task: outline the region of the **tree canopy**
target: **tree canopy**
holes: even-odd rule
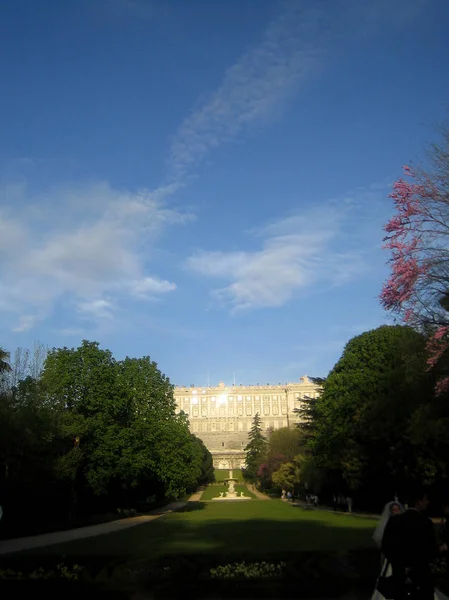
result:
[[[440,141],[432,146],[429,169],[408,166],[404,167],[404,177],[397,180],[390,195],[394,203],[395,213],[385,226],[385,247],[390,253],[390,275],[384,284],[380,297],[383,307],[392,312],[404,323],[412,325],[419,330],[430,334],[427,347],[429,353],[427,365],[431,368],[444,359],[436,388],[437,394],[449,388],[449,365],[447,359],[449,347],[449,250],[448,246],[449,226],[449,120],[441,129]]]
[[[448,436],[441,436],[436,442],[436,415],[441,413],[441,403],[431,397],[435,381],[434,376],[426,371],[426,338],[411,328],[400,326],[383,326],[353,338],[348,342],[340,359],[327,377],[322,394],[317,404],[310,444],[317,465],[336,477],[337,484],[345,486],[348,491],[364,490],[369,494],[376,494],[376,487],[384,492],[389,486],[391,493],[414,480],[431,483],[438,477],[446,477],[446,467],[441,460],[447,450]],[[430,416],[433,411],[433,418],[428,420],[427,442],[434,435],[433,444],[422,444],[425,427],[421,428],[418,424],[424,413]]]
[[[100,348],[98,343],[84,340],[78,348],[54,348],[48,352],[41,372],[36,379],[29,375],[5,388],[0,395],[0,481],[4,511],[3,531],[22,533],[13,527],[31,527],[38,511],[40,522],[62,522],[79,518],[95,512],[150,506],[149,502],[179,497],[212,477],[212,459],[204,444],[190,433],[186,416],[176,414],[173,387],[168,379],[148,356],[117,361],[109,350]],[[37,498],[30,510],[29,501],[31,495]]]

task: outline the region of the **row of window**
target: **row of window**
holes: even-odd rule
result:
[[[201,402],[205,403],[208,399],[212,402],[216,402],[218,398],[218,403],[223,403],[227,401],[233,402],[234,400],[241,401],[243,400],[243,396],[229,396],[223,395],[218,397],[214,396],[201,396]],[[184,400],[184,403],[198,404],[200,397],[177,397],[176,400],[178,403]],[[271,396],[263,396],[263,400],[267,401],[270,400],[272,401],[285,400],[285,395],[275,395]],[[294,399],[299,400],[306,396],[313,398],[317,397],[315,393],[307,394],[303,393],[303,394],[296,393]],[[262,398],[257,395],[255,396],[246,396],[245,399],[249,402],[253,400],[258,401]]]
[[[221,422],[207,421],[200,422],[194,420],[191,424],[191,429],[193,433],[202,432],[206,432],[227,431],[232,432],[237,431],[241,432],[250,430],[252,425],[252,421],[238,421],[235,423],[232,421],[219,421]],[[287,427],[288,423],[286,419],[282,420],[266,421],[264,425],[265,429],[278,429],[281,427]]]
[[[227,416],[231,417],[236,416],[251,416],[256,413],[263,415],[268,415],[287,414],[287,405],[284,404],[280,407],[274,404],[272,407],[265,405],[262,411],[260,407],[256,407],[253,409],[250,405],[245,408],[239,406],[235,412],[233,407],[227,407],[226,411],[224,407],[220,407],[217,411],[214,407],[202,408],[201,413],[197,406],[189,407],[184,407],[183,411],[188,415],[190,414],[194,417],[203,417],[205,418],[217,416]]]

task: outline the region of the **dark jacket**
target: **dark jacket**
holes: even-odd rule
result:
[[[428,565],[431,560],[436,557],[437,551],[436,538],[433,523],[427,516],[415,509],[408,509],[405,513],[390,518],[385,529],[382,541],[382,552],[393,565],[400,565],[406,567],[416,565]]]

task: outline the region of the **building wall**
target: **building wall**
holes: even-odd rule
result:
[[[259,412],[264,430],[295,426],[299,419],[293,410],[300,407],[303,397],[317,397],[320,389],[305,376],[297,382],[280,385],[225,386],[222,381],[217,387],[188,387],[176,386],[174,394],[178,411],[184,411],[189,418],[191,432],[201,438],[214,457],[214,465],[217,469],[219,462],[227,461],[233,465],[224,468],[238,468],[244,460],[244,449],[248,442],[248,436],[255,414]]]

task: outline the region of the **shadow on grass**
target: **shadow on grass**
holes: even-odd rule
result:
[[[82,565],[84,569],[81,582],[47,582],[48,590],[44,590],[45,582],[37,582],[47,597],[74,597],[62,591],[61,584],[71,591],[76,589],[77,597],[90,598],[183,598],[333,598],[354,593],[358,597],[367,597],[373,589],[379,566],[378,552],[370,544],[371,530],[350,519],[336,518],[326,521],[316,519],[298,519],[284,512],[284,518],[252,518],[236,511],[236,518],[209,519],[203,517],[206,504],[202,502],[187,503],[183,512],[120,532],[4,557],[2,567],[29,572],[41,567],[49,569],[62,562],[69,566],[75,564]],[[276,565],[282,562],[286,564],[279,579],[260,576],[253,579],[211,579],[211,569],[238,562],[254,563],[264,561]],[[96,596],[89,596],[83,589],[94,591]],[[60,586],[53,596],[51,585]],[[4,597],[13,597],[10,590]]]
[[[186,503],[186,504],[183,508],[178,511],[180,513],[185,513],[192,512],[205,509],[207,505],[205,502],[197,501],[191,501]]]

